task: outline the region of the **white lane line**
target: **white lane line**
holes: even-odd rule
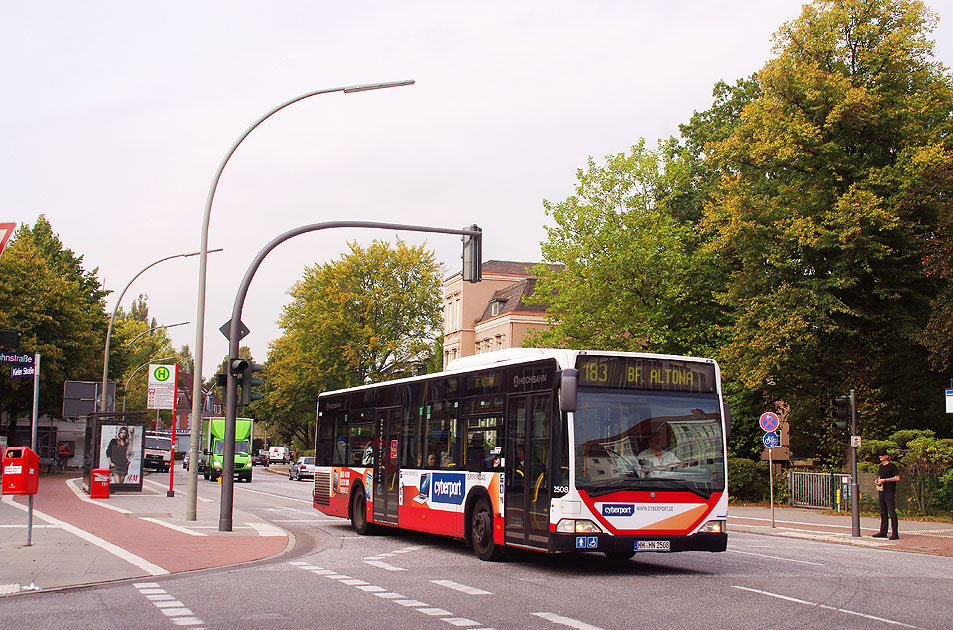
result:
[[[742,586],[732,585],[731,588],[747,591],[794,603],[810,606],[856,616],[888,624],[909,628],[919,628],[916,626],[897,621],[858,612],[850,610],[800,599],[766,591],[746,587]]]
[[[733,553],[755,556],[764,558],[773,559],[818,566],[828,566],[824,563],[820,563],[808,561],[794,559],[771,555],[752,552],[741,551],[739,550],[729,549],[726,551]]]
[[[444,609],[438,608],[418,608],[417,611],[427,615],[434,616],[452,616],[452,613]]]
[[[34,509],[34,515],[38,518],[61,528],[131,564],[151,575],[167,575],[169,571],[121,548],[93,534]],[[12,501],[12,495],[3,496],[3,501],[25,512],[28,511],[28,507]]]
[[[467,618],[457,617],[443,617],[442,620],[455,626],[459,627],[463,627],[482,626],[480,623]]]
[[[205,533],[194,531],[188,528],[165,522],[159,519],[148,517],[141,517],[141,520],[148,521],[192,536],[208,536]]]
[[[431,580],[432,583],[471,595],[490,595],[493,593],[477,588],[461,584],[448,580]]]
[[[199,618],[192,611],[179,601],[175,599],[155,582],[140,582],[134,584],[135,588],[144,595],[167,617],[177,625],[182,626],[203,626],[204,622]]]
[[[285,531],[269,523],[263,522],[250,522],[245,524],[258,532],[258,536],[285,536],[287,535]]]
[[[364,560],[365,563],[378,568],[384,569],[388,571],[406,571],[406,568],[397,567],[382,561],[372,561]]]
[[[247,492],[264,495],[269,497],[308,504],[313,506],[313,501],[309,499],[301,499],[259,490],[256,490],[244,487],[237,488],[242,492]]]
[[[377,596],[386,599],[406,599],[406,596],[395,592],[379,592],[374,594]]]
[[[580,630],[603,630],[600,628],[581,621],[547,612],[537,612],[532,614],[553,623],[563,625]]]
[[[420,607],[429,608],[430,605],[420,601],[412,599],[394,599],[394,603],[407,607],[422,608]]]

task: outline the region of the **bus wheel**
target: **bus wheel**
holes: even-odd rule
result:
[[[634,548],[633,550],[615,551],[605,551],[604,554],[609,560],[620,561],[628,560],[632,558],[635,554]]]
[[[493,514],[486,499],[481,497],[475,502],[471,515],[471,538],[472,546],[478,558],[485,561],[496,561],[502,556],[502,549],[496,545],[493,535],[494,529]]]
[[[373,525],[368,522],[366,511],[366,501],[364,489],[359,487],[353,492],[351,507],[351,521],[352,527],[357,534],[362,535],[369,535],[373,534]]]

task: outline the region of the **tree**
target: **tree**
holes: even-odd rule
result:
[[[393,379],[423,372],[433,353],[433,342],[441,326],[440,270],[431,253],[422,247],[409,247],[399,239],[395,246],[376,240],[364,249],[356,243],[349,243],[350,252],[339,260],[306,268],[304,277],[291,288],[292,301],[284,310],[279,322],[283,332],[271,345],[264,375],[265,398],[252,406],[268,425],[284,437],[296,436],[303,445],[312,442],[317,396],[321,391]]]
[[[40,352],[42,358],[40,386],[39,413],[58,418],[62,415],[63,382],[67,380],[95,380],[101,376],[104,341],[107,320],[103,299],[105,294],[95,277],[95,270],[87,273],[82,266],[82,257],[65,248],[47,220],[41,215],[32,228],[22,223],[0,259],[0,327],[20,329],[22,336],[22,352]],[[9,413],[11,423],[32,409],[32,379],[0,378],[0,410]],[[10,374],[6,366],[2,373]]]
[[[721,259],[729,275],[720,299],[734,323],[722,354],[730,376],[752,391],[766,391],[792,406],[792,437],[802,444],[824,433],[826,399],[856,387],[867,434],[876,437],[913,423],[939,427],[944,419],[934,392],[944,385],[940,374],[929,371],[922,335],[943,285],[924,268],[923,252],[936,244],[939,217],[950,213],[950,196],[936,195],[938,164],[947,164],[952,100],[951,79],[931,56],[933,16],[920,3],[897,0],[821,0],[805,7],[800,18],[783,26],[776,38],[778,56],[756,74],[759,86],[724,139],[706,143],[707,160],[720,171],[717,187],[706,204],[702,225],[706,250]]]
[[[538,265],[533,271],[540,276],[532,301],[548,304],[549,330],[530,333],[526,345],[679,353],[704,352],[710,348],[711,331],[719,320],[710,291],[705,284],[705,274],[696,253],[698,241],[691,222],[682,220],[672,212],[672,201],[685,183],[686,171],[675,152],[674,142],[660,143],[656,150],[647,149],[643,140],[627,153],[607,157],[603,167],[590,158],[587,170],[578,170],[576,194],[559,203],[544,202],[547,213],[556,224],[547,228],[547,239],[542,245],[543,261],[557,265]]]

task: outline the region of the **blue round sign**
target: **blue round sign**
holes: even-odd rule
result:
[[[772,432],[777,430],[780,425],[780,420],[776,413],[770,412],[764,412],[759,419],[759,423],[762,429],[766,432]]]
[[[779,437],[776,433],[772,432],[766,432],[763,438],[763,442],[766,448],[772,449],[778,446],[780,442]]]

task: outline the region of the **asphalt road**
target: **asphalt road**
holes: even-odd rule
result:
[[[358,538],[344,520],[325,517],[310,506],[310,482],[295,482],[256,468],[253,483],[235,485],[235,504],[292,532],[296,538],[294,550],[279,558],[231,568],[173,575],[151,580],[133,580],[61,592],[37,593],[6,599],[0,607],[0,628],[117,627],[174,628],[183,608],[203,622],[189,627],[217,629],[389,628],[444,629],[458,628],[618,630],[632,628],[953,628],[953,558],[914,554],[752,534],[731,533],[727,553],[646,554],[625,562],[611,562],[599,555],[559,556],[519,553],[500,563],[481,563],[461,541],[409,533]],[[200,480],[200,496],[217,501],[219,486]]]

